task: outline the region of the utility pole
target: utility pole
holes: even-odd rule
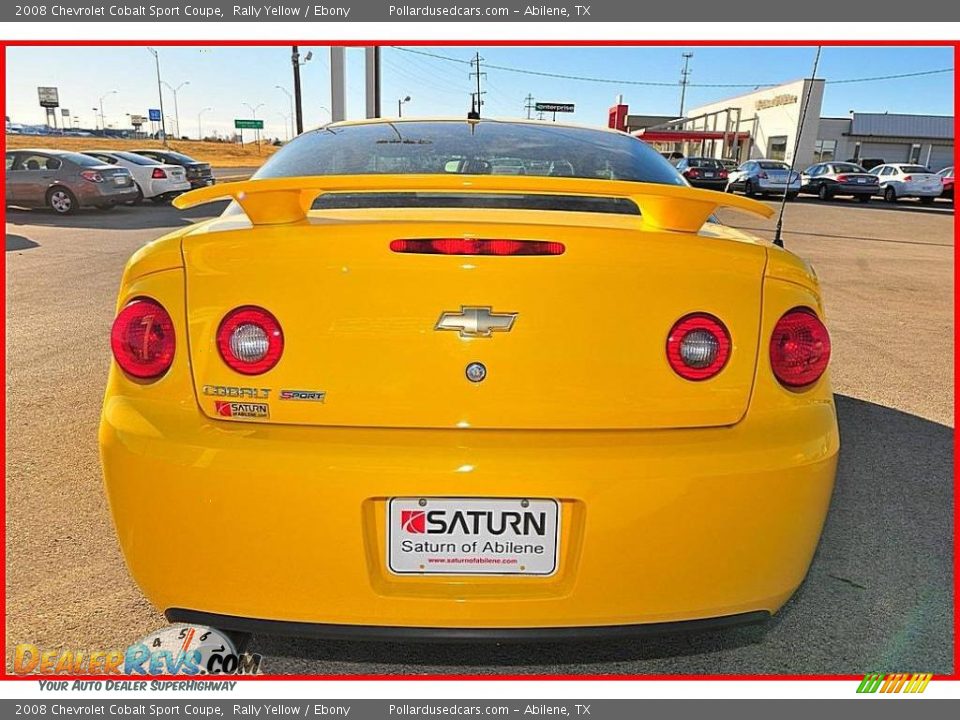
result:
[[[293,45],[291,59],[293,70],[293,80],[295,104],[296,134],[302,134],[303,129],[302,102],[300,72],[300,68],[301,64],[299,50],[297,45]],[[312,58],[312,52],[308,52],[305,62]]]
[[[524,106],[527,112],[527,118],[528,120],[532,119],[532,112],[535,107],[534,98],[529,92],[528,95],[525,99],[526,103]]]
[[[482,97],[485,92],[481,88],[481,78],[486,76],[486,73],[481,71],[481,63],[484,59],[477,52],[474,59],[470,61],[471,66],[476,65],[476,70],[468,74],[471,78],[475,76],[477,89],[472,104],[476,119],[479,119],[481,112],[481,107],[484,103]]]
[[[686,52],[682,54],[684,62],[683,68],[681,74],[681,82],[680,80],[681,89],[680,108],[678,117],[683,117],[684,113],[685,99],[685,94],[687,86],[689,82],[688,78],[692,71],[689,68],[689,61],[693,56],[693,52]]]

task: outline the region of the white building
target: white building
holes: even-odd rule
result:
[[[791,162],[796,145],[796,167],[802,169],[816,162],[831,159],[918,163],[936,171],[953,163],[953,117],[852,112],[845,118],[820,118],[825,81],[802,79],[777,86],[766,88],[690,109],[686,116],[648,127],[633,126],[628,129],[639,137],[657,145],[661,150],[679,152],[687,156],[700,155],[731,158],[740,162],[748,159],[767,158]],[[807,106],[803,125],[799,128],[805,102]],[[645,116],[629,116],[631,120]],[[800,139],[797,147],[798,127]]]

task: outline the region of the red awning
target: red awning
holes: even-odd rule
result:
[[[653,142],[674,142],[708,140],[721,140],[726,139],[731,141],[735,138],[741,142],[749,139],[749,132],[738,132],[740,133],[706,130],[667,130],[641,129],[633,134],[646,141]]]

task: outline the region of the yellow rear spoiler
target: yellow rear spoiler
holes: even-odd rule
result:
[[[213,185],[185,193],[172,201],[175,207],[184,209],[231,198],[239,204],[254,225],[269,225],[294,223],[305,219],[315,199],[321,194],[337,192],[361,193],[365,192],[510,193],[587,196],[631,199],[640,209],[645,225],[662,230],[696,233],[716,210],[724,207],[738,209],[768,218],[775,214],[773,209],[759,202],[736,195],[682,186],[635,182],[557,177],[489,175],[420,175],[364,174],[297,177],[251,180]]]

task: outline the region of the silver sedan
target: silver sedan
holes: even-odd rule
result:
[[[749,197],[771,194],[786,194],[788,199],[796,197],[801,188],[801,178],[799,173],[791,171],[787,164],[777,160],[759,159],[746,161],[729,174],[727,192],[741,191]]]

